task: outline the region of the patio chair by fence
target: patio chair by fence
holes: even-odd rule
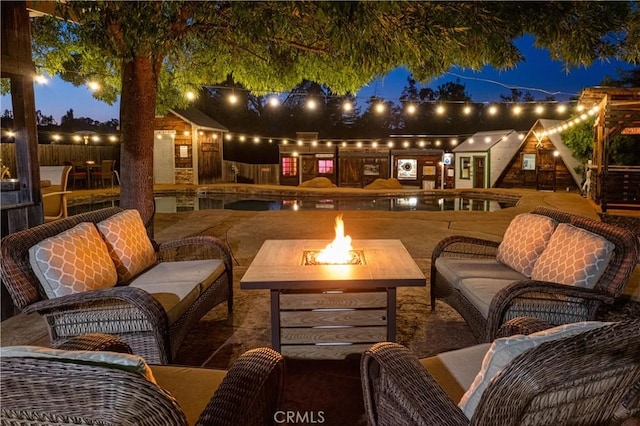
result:
[[[62,168],[60,181],[60,185],[54,185],[47,188],[43,188],[43,192],[42,197],[43,201],[44,219],[45,223],[50,222],[67,217],[67,196],[70,192],[67,188],[70,172],[72,168],[71,166],[66,166]]]
[[[101,170],[94,172],[92,172],[91,177],[94,180],[96,187],[99,182],[102,188],[106,188],[105,181],[109,181],[112,188],[114,184],[115,174],[115,160],[103,160],[101,163]]]

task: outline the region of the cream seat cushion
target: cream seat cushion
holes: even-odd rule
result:
[[[512,284],[516,280],[505,279],[483,278],[468,278],[461,280],[459,287],[460,293],[470,302],[474,305],[483,316],[484,318],[488,318],[488,315],[491,303],[497,293],[508,285]]]
[[[432,357],[420,359],[421,363],[446,392],[452,400],[457,403],[462,397],[466,390],[470,387],[481,368],[483,359],[491,344],[486,343],[455,350],[441,353]]]
[[[469,258],[438,257],[435,262],[436,268],[454,288],[459,289],[461,281],[468,278],[482,278],[501,279],[513,281],[528,279],[528,277],[504,264],[499,262],[495,259]]]
[[[227,371],[202,368],[165,365],[151,365],[150,367],[157,384],[163,389],[167,391],[174,397],[185,414],[189,425],[195,425],[199,417],[223,380],[227,373]]]
[[[223,262],[218,259],[168,262],[162,262],[140,275],[131,282],[128,286],[140,288],[153,296],[163,307],[167,313],[169,320],[169,324],[174,324],[193,304],[202,293],[207,289],[224,273],[225,269]]]
[[[105,244],[93,223],[84,222],[55,236],[43,240],[29,249],[29,262],[46,295],[49,299],[77,293],[113,287],[117,282],[117,276],[116,269]]]

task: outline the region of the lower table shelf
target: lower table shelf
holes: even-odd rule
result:
[[[389,339],[388,294],[386,289],[369,291],[344,291],[340,290],[305,292],[282,291],[279,295],[279,334],[280,350],[283,355],[296,358],[325,359],[343,359],[351,354],[361,353],[373,344]]]

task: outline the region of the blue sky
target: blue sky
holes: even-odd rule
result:
[[[574,68],[567,73],[562,62],[552,61],[547,51],[533,47],[533,37],[526,36],[518,40],[516,44],[525,56],[526,60],[513,69],[501,72],[491,67],[486,67],[480,72],[452,68],[447,74],[424,85],[435,89],[439,85],[459,78],[475,102],[486,102],[499,101],[501,94],[509,95],[509,87],[518,87],[523,93],[528,90],[537,99],[543,99],[549,95],[554,95],[558,101],[565,100],[580,93],[583,88],[598,85],[605,76],[617,77],[616,68],[633,69],[632,65],[620,61],[597,62],[588,68]],[[53,78],[45,85],[35,85],[36,108],[46,115],[51,115],[59,124],[62,116],[72,108],[76,117],[88,117],[102,122],[119,118],[119,103],[110,106],[93,98],[91,92],[84,86],[76,87],[57,78]],[[397,101],[409,75],[405,69],[399,68],[367,85],[356,94],[359,101],[374,95],[387,99]],[[0,110],[11,109],[10,96],[1,96],[0,101]]]

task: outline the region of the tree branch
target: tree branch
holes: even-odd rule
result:
[[[309,46],[291,40],[287,40],[282,38],[272,38],[271,40],[275,42],[287,44],[292,47],[296,49],[310,52],[324,54],[330,53],[325,49]]]

